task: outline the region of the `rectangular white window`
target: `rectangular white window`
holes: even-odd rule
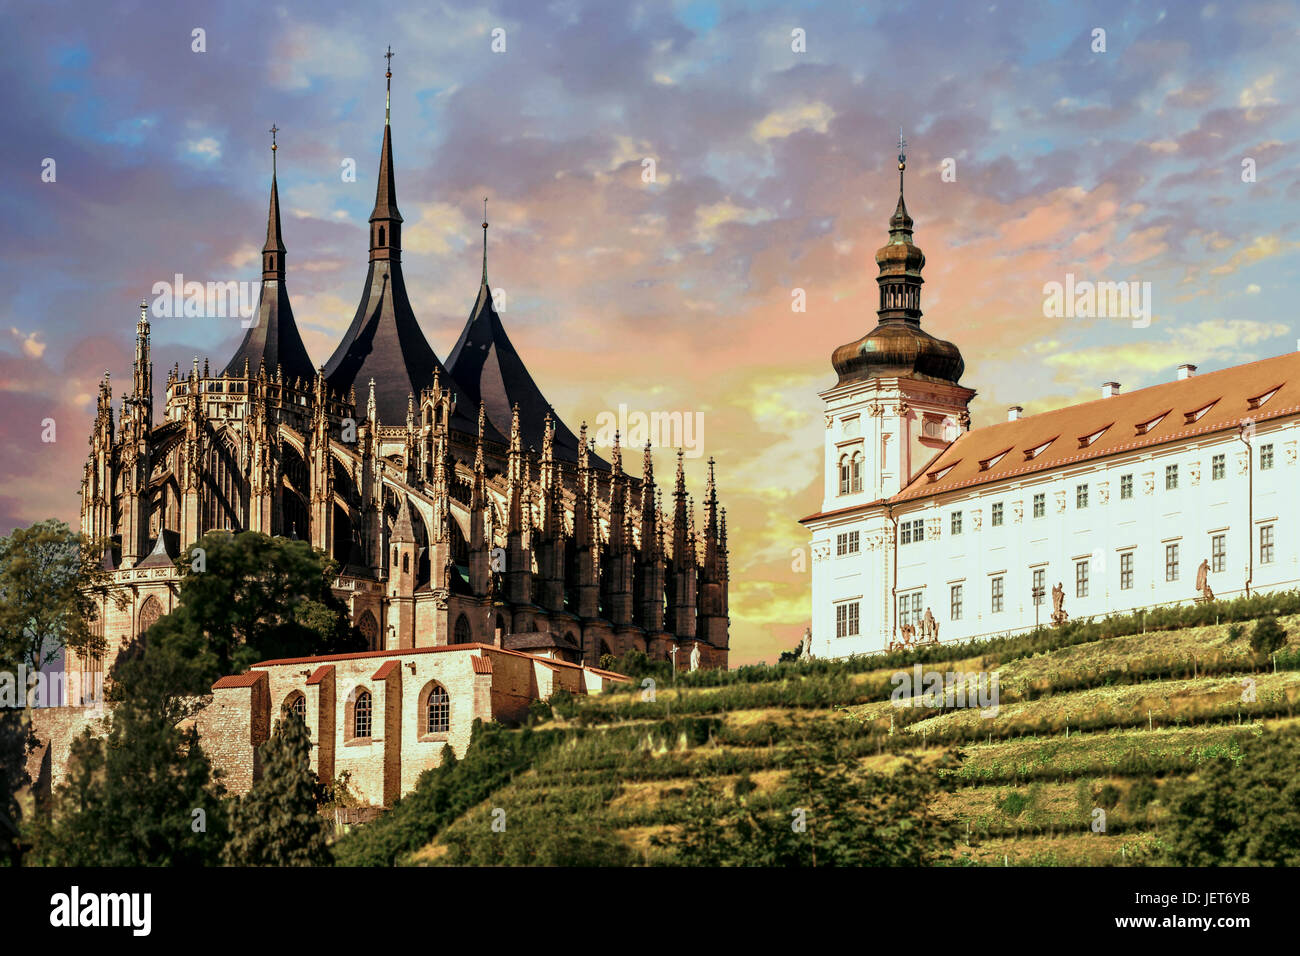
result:
[[[1179,580],[1179,545],[1176,543],[1166,545],[1166,582],[1173,582]]]
[[[1032,597],[1035,606],[1040,606],[1044,603],[1046,591],[1045,586],[1045,568],[1035,568],[1032,574]]]
[[[1275,555],[1274,532],[1274,526],[1270,524],[1259,526],[1259,559],[1261,564],[1269,564],[1273,563]]]
[[[1134,573],[1134,556],[1132,552],[1123,552],[1120,557],[1120,586],[1121,590],[1131,590],[1133,587]]]
[[[994,613],[999,613],[1003,611],[1004,605],[1004,576],[997,576],[991,579],[991,611]]]
[[[1076,509],[1085,509],[1088,507],[1089,487],[1087,483],[1076,485]]]
[[[951,516],[951,534],[958,535],[962,533],[962,511],[954,511]]]
[[[1214,572],[1224,572],[1226,565],[1226,534],[1217,534],[1212,537],[1211,560],[1211,570]]]
[[[1120,496],[1121,500],[1133,499],[1133,474],[1121,475],[1120,484]]]
[[[1089,582],[1090,564],[1087,559],[1076,562],[1076,598],[1086,598],[1089,593]]]
[[[1215,454],[1212,459],[1212,480],[1220,480],[1224,478],[1226,474],[1226,454]]]
[[[918,591],[912,594],[912,622],[918,624],[923,620],[922,602],[922,592]]]
[[[1045,517],[1045,493],[1036,493],[1033,498],[1033,517],[1037,519]]]
[[[1002,526],[1004,517],[1004,507],[1002,502],[992,504],[991,511],[991,522],[992,526]]]
[[[836,535],[836,556],[844,556],[847,552],[847,534],[841,533]]]
[[[852,531],[848,533],[847,549],[847,553],[851,554],[858,553],[860,549],[860,531]]]
[[[1260,446],[1259,464],[1260,470],[1269,470],[1273,468],[1274,460],[1274,445],[1270,443]]]
[[[1176,490],[1178,487],[1178,467],[1175,463],[1174,465],[1167,465],[1165,469],[1165,486],[1166,490]]]
[[[840,638],[859,635],[859,602],[847,602],[836,605],[836,637]]]
[[[899,595],[898,626],[901,627],[910,623],[910,600],[908,595]]]
[[[951,585],[950,592],[950,619],[954,621],[962,619],[963,597],[963,586],[960,584]]]

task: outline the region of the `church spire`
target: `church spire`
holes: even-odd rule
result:
[[[393,54],[390,46],[385,56],[389,63],[386,73],[386,98],[385,121],[375,205],[369,219],[371,235],[370,260],[400,260],[400,228],[403,220],[397,207],[391,137],[391,58]]]
[[[278,127],[273,124],[269,131],[272,136],[272,144],[273,174],[269,205],[266,241],[262,251],[263,255],[263,280],[284,280],[284,258],[286,253],[281,230],[280,206],[278,196],[276,157],[278,149],[276,138]]]
[[[906,142],[900,129],[898,146],[899,195],[895,210],[889,221],[889,241],[875,254],[879,270],[880,304],[878,315],[881,323],[895,323],[904,322],[919,326],[921,314],[920,301],[921,274],[926,258],[913,241],[913,221],[906,208],[904,197],[904,176],[906,165]]]
[[[482,284],[486,286],[487,282],[486,261],[487,263],[487,231],[489,226],[487,214],[487,208],[488,198],[484,196],[484,218],[482,223],[483,235],[482,270]]]

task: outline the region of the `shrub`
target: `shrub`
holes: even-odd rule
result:
[[[1094,795],[1095,805],[1108,809],[1115,807],[1118,803],[1121,795],[1119,789],[1112,784],[1108,783],[1100,788]]]
[[[1279,650],[1286,642],[1287,632],[1277,621],[1275,617],[1269,616],[1257,621],[1251,635],[1251,647],[1256,653],[1267,655]]]

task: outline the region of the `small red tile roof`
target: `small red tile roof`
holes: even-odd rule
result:
[[[316,668],[308,678],[306,684],[310,686],[322,683],[334,670],[334,665],[323,665]]]
[[[473,669],[476,674],[493,674],[493,667],[491,658],[476,656],[471,658]]]
[[[372,680],[385,680],[396,668],[400,667],[400,660],[388,660],[380,666],[372,676]]]
[[[258,671],[250,671],[244,674],[224,676],[213,685],[213,690],[220,689],[252,687],[265,678],[265,673]]]

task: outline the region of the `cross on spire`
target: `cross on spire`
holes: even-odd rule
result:
[[[482,280],[485,284],[487,280],[486,273],[487,234],[487,230],[489,226],[487,212],[488,197],[484,197],[484,214],[482,226],[483,230],[483,259]]]
[[[394,54],[391,49],[391,45],[389,45],[384,56],[387,62],[386,77],[386,125],[389,124],[390,117],[391,95],[391,79],[392,75],[391,68],[391,60]]]
[[[276,135],[278,131],[278,127],[273,123],[273,124],[269,131],[272,136],[272,145],[271,149],[273,154],[273,177],[275,173],[276,159],[276,154],[278,147],[276,141]]]
[[[898,166],[900,177],[900,204],[902,200],[904,177],[904,172],[906,165],[906,156],[905,152],[907,144],[903,134],[901,126],[899,130],[898,149]]]

